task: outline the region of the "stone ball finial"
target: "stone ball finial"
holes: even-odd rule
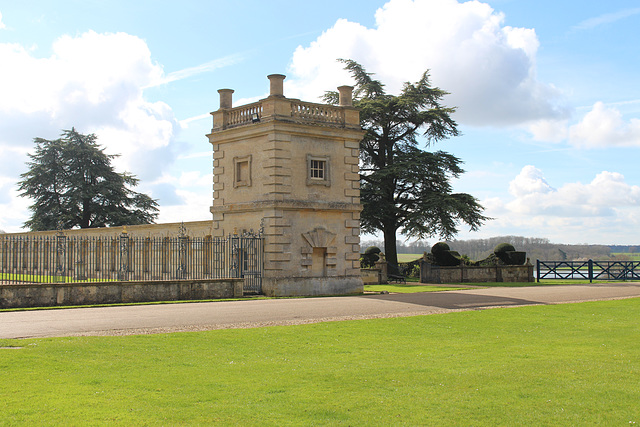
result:
[[[283,83],[286,77],[285,75],[279,74],[273,74],[266,76],[270,81],[270,96],[275,96],[284,97],[283,87]]]

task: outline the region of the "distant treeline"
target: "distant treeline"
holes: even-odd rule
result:
[[[608,259],[612,251],[609,246],[601,245],[577,245],[559,244],[551,243],[547,238],[530,238],[519,236],[500,236],[487,239],[481,239],[473,240],[448,242],[451,248],[462,254],[466,254],[472,259],[477,260],[485,258],[492,253],[495,246],[501,243],[510,243],[519,251],[523,251],[527,252],[527,257],[533,262],[538,259],[543,260],[565,261],[566,260]]]
[[[532,263],[537,259],[550,261],[600,259],[604,260],[610,258],[612,253],[635,253],[640,252],[640,247],[619,245],[612,246],[600,245],[575,245],[551,243],[548,238],[533,238],[518,236],[499,236],[486,239],[462,240],[446,241],[451,249],[474,260],[484,259],[491,254],[496,246],[501,243],[510,243],[519,251],[526,251]],[[431,245],[425,241],[419,241],[407,244],[397,241],[397,249],[399,254],[407,253],[414,254],[419,254],[430,251]],[[382,241],[362,241],[361,245],[363,251],[370,246],[376,246],[384,250],[384,245]]]

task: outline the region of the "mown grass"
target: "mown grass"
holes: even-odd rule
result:
[[[369,285],[364,285],[364,292],[381,292],[386,291],[390,293],[405,293],[428,292],[440,291],[459,290],[460,286],[446,286],[448,285],[441,286],[427,285],[407,283],[408,284],[391,284]]]
[[[18,273],[0,273],[0,280],[24,282],[31,283],[41,283],[46,284],[65,283],[92,282],[103,281],[102,279],[90,278],[80,280],[69,276],[28,274]]]
[[[406,318],[323,323],[312,325],[122,337],[89,337],[23,340],[0,340],[0,347],[17,346],[22,349],[0,349],[0,425],[48,425],[65,424],[164,425],[390,425],[626,425],[640,421],[640,333],[636,324],[640,314],[640,299],[629,300],[485,310]]]

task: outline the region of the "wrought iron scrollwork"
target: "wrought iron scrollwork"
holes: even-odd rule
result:
[[[125,227],[119,237],[119,245],[120,263],[120,267],[118,275],[118,280],[127,280],[127,277],[129,269],[129,237]]]
[[[56,235],[55,245],[56,257],[56,265],[55,276],[62,278],[65,276],[65,264],[66,256],[67,238],[64,234],[61,228],[61,224],[62,223],[58,222],[58,231]]]
[[[178,237],[179,263],[176,273],[178,278],[185,278],[187,274],[187,267],[188,237],[186,227],[184,226],[184,222],[182,222],[179,228]]]

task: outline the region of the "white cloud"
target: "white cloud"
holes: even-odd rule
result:
[[[632,118],[626,119],[618,107],[625,107],[637,105],[637,100],[606,104],[597,101],[590,110],[577,123],[570,125],[568,120],[539,120],[526,125],[527,129],[536,141],[553,142],[568,142],[571,146],[584,149],[616,147],[635,147],[640,146],[640,119]]]
[[[203,220],[202,212],[208,212],[212,203],[212,199],[203,196],[201,192],[179,189],[175,192],[184,202],[179,205],[167,206],[162,209],[159,215],[157,222],[161,223],[172,222],[192,221]],[[188,205],[188,209],[184,207]]]
[[[7,232],[17,232],[26,231],[20,228],[24,222],[29,218],[30,213],[27,207],[32,203],[27,199],[18,196],[17,187],[14,186],[15,182],[11,180],[0,185],[0,206],[2,213],[0,216],[0,230]]]
[[[512,213],[532,215],[548,215],[554,217],[571,217],[612,216],[616,208],[640,207],[640,186],[626,184],[622,175],[618,173],[605,171],[598,174],[590,184],[574,183],[567,183],[556,190],[548,184],[543,175],[542,171],[533,166],[529,165],[524,167],[509,185],[509,192],[515,198],[505,205]]]
[[[539,120],[535,121],[528,126],[529,131],[535,140],[539,141],[556,143],[564,141],[568,138],[569,131],[568,130],[568,125],[569,121],[565,119],[557,120],[552,119],[550,120]]]
[[[113,162],[117,170],[129,170],[145,181],[154,179],[176,159],[176,134],[181,128],[169,106],[161,102],[150,102],[144,98],[143,88],[164,78],[162,67],[152,61],[148,46],[142,39],[125,33],[103,34],[89,31],[75,37],[62,36],[53,43],[51,56],[38,58],[29,50],[18,44],[0,43],[0,105],[0,153],[12,153],[10,160],[1,159],[0,180],[9,178],[15,183],[25,167],[26,151],[32,149],[32,140],[36,137],[51,139],[57,138],[63,129],[74,127],[81,133],[96,133],[100,144],[111,154],[122,154]],[[5,185],[0,190],[0,210],[18,212],[15,207],[22,204],[23,199],[16,200],[17,194]],[[29,216],[22,208],[20,215],[20,223]],[[8,216],[3,214],[3,220],[7,221]]]
[[[620,173],[605,171],[598,173],[591,182],[584,184],[579,182],[566,183],[555,189],[546,179],[542,171],[530,165],[524,167],[521,171],[509,184],[510,200],[503,200],[496,198],[480,201],[486,209],[485,214],[496,219],[486,223],[481,229],[481,233],[459,236],[459,238],[475,238],[509,234],[513,234],[512,230],[517,229],[519,234],[537,237],[546,237],[557,243],[595,243],[630,242],[635,237],[627,231],[635,229],[640,223],[638,212],[640,208],[640,186],[628,184]]]
[[[0,44],[0,58],[5,66],[0,68],[0,110],[7,121],[0,119],[0,127],[9,130],[5,135],[13,133],[11,127],[25,117],[37,117],[39,122],[48,124],[48,134],[31,134],[31,138],[12,141],[1,138],[0,144],[30,146],[32,137],[56,138],[61,129],[69,129],[74,126],[83,133],[97,133],[101,144],[107,147],[109,153],[123,153],[121,162],[126,163],[129,170],[133,169],[132,157],[135,153],[168,146],[178,125],[170,108],[164,103],[150,103],[144,99],[142,87],[162,77],[162,67],[151,62],[149,49],[144,41],[134,36],[122,33],[112,34],[100,34],[90,31],[77,37],[63,36],[53,44],[53,54],[48,58],[37,58],[21,46],[14,44]]]
[[[451,93],[446,100],[447,104],[459,107],[455,118],[466,125],[509,125],[547,118],[564,118],[566,110],[558,105],[561,100],[558,89],[536,80],[536,55],[539,43],[534,29],[505,27],[503,15],[494,11],[489,5],[476,1],[460,3],[455,0],[391,0],[376,12],[376,27],[370,28],[342,19],[307,47],[298,47],[294,54],[290,68],[292,78],[287,89],[303,99],[316,99],[325,91],[350,81],[336,58],[350,58],[359,62],[385,84],[390,92],[394,93],[401,89],[403,81],[417,81],[425,70],[430,69],[433,83]]]
[[[592,29],[601,25],[610,24],[625,18],[635,15],[640,14],[640,8],[630,8],[632,9],[627,9],[616,12],[604,14],[597,17],[587,19],[581,22],[577,25],[572,28],[575,30],[587,30]]]
[[[239,54],[235,54],[216,59],[200,65],[183,69],[178,71],[172,72],[152,82],[148,87],[151,87],[169,83],[191,77],[196,75],[213,71],[220,68],[236,64],[242,60],[243,56]]]
[[[587,113],[579,123],[570,127],[569,132],[569,142],[576,147],[590,148],[616,146],[640,146],[640,119],[633,118],[628,121],[624,120],[622,115],[619,110],[605,106],[602,102],[597,102],[589,113]]]
[[[554,190],[547,182],[544,178],[541,171],[533,166],[528,165],[523,168],[518,176],[510,183],[509,188],[510,194],[517,198],[525,197],[532,194],[547,194],[554,191]]]

